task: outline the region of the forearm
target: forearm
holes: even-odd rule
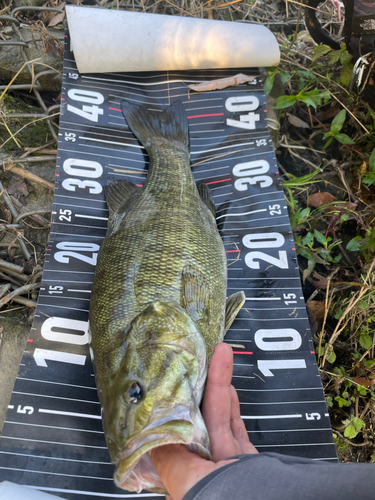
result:
[[[363,500],[373,500],[375,496],[375,466],[371,464],[342,464],[317,461],[271,453],[262,453],[258,455],[242,455],[239,460],[217,470],[202,479],[184,496],[183,500],[300,500],[352,500],[357,497]]]

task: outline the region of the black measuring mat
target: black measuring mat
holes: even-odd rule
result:
[[[228,260],[228,295],[240,290],[245,290],[246,302],[224,340],[233,345],[235,356],[233,382],[239,394],[242,414],[251,440],[260,451],[270,451],[322,460],[336,460],[329,418],[317,366],[302,293],[291,227],[266,119],[266,100],[260,76],[256,69],[239,69],[117,74],[79,75],[66,36],[61,114],[52,225],[37,312],[15,385],[0,443],[0,478],[37,488],[71,500],[153,497],[161,495],[127,493],[115,487],[112,477],[113,472],[101,425],[100,409],[88,346],[88,317],[91,287],[99,247],[106,234],[108,213],[102,187],[118,179],[128,179],[143,186],[148,166],[147,154],[128,129],[120,109],[121,99],[154,107],[179,101],[183,104],[189,124],[192,170],[197,181],[204,181],[212,190],[216,206],[218,226],[225,244]],[[197,93],[188,90],[188,84],[236,75],[241,72],[256,77],[251,83],[222,90]]]

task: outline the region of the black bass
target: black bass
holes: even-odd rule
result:
[[[132,491],[148,490],[160,493],[167,493],[155,470],[148,453],[151,449],[164,444],[181,443],[204,458],[210,459],[208,434],[199,409],[207,373],[207,366],[215,345],[221,341],[245,300],[243,291],[226,299],[227,265],[224,247],[217,229],[212,195],[204,183],[196,184],[190,168],[187,120],[181,105],[166,107],[160,112],[122,102],[122,110],[130,129],[147,150],[150,160],[150,168],[143,188],[122,180],[106,189],[106,196],[109,212],[108,232],[100,250],[94,281],[90,311],[91,348],[93,353],[97,386],[102,409],[103,426],[112,462],[116,464],[114,478],[117,486]]]

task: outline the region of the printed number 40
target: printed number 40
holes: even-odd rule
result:
[[[98,122],[98,116],[104,114],[104,110],[98,106],[104,102],[104,97],[98,92],[86,90],[76,89],[70,89],[68,92],[68,97],[73,100],[83,103],[87,103],[91,105],[84,104],[81,109],[69,104],[68,103],[67,110],[90,121],[94,122]]]

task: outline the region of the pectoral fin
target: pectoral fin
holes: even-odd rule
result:
[[[238,313],[244,304],[246,299],[245,295],[243,291],[234,294],[227,298],[226,304],[225,323],[225,333],[227,332],[232,324]]]
[[[206,205],[213,215],[215,219],[216,218],[216,214],[214,201],[213,196],[211,191],[203,181],[197,183],[197,188],[200,196],[202,200]]]
[[[181,306],[186,310],[190,317],[195,321],[200,321],[206,317],[209,303],[209,291],[202,275],[193,267],[188,265],[184,269],[182,275]]]

